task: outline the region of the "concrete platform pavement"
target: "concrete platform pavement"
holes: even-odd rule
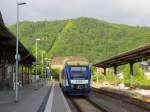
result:
[[[46,84],[48,85],[43,86],[40,84],[38,84],[37,89],[38,90],[35,90],[35,86],[37,85],[33,84],[30,84],[32,85],[28,85],[24,87],[19,90],[19,100],[16,104],[14,101],[14,95],[15,95],[14,91],[10,90],[0,91],[0,112],[42,112],[43,107],[41,106],[45,106],[42,104],[45,103],[46,98],[50,92],[51,84]]]
[[[44,112],[72,112],[69,106],[69,105],[66,100],[58,83],[55,84],[54,83],[51,89],[51,92],[49,98]]]
[[[142,101],[144,101],[150,103],[150,90],[138,89],[134,89],[132,90],[128,88],[130,87],[121,87],[123,88],[115,87],[102,87],[99,89],[106,91],[120,95],[122,95],[133,98],[138,99]]]

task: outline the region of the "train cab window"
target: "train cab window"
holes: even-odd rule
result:
[[[72,79],[87,79],[88,78],[87,71],[87,67],[70,67],[70,75]]]

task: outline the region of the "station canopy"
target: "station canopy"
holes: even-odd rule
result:
[[[2,57],[3,53],[9,62],[14,62],[16,51],[16,38],[9,30],[4,24],[1,13],[0,11],[0,47],[1,55]],[[33,60],[34,61],[35,61],[35,57],[24,47],[22,43],[19,42],[19,54],[21,55],[21,59],[20,62],[25,65],[31,65]]]
[[[115,66],[124,65],[124,64],[133,63],[146,60],[149,59],[150,59],[150,43],[148,43],[143,46],[141,46],[137,48],[130,51],[125,52],[118,55],[112,57],[106,60],[99,62],[95,64],[94,65],[94,66],[103,68],[107,68]]]

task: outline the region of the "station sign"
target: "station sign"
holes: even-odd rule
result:
[[[36,61],[33,61],[32,63],[33,65],[37,65],[40,64]]]
[[[15,55],[15,59],[17,60],[18,59],[20,62],[21,58],[21,56],[22,55],[18,54],[18,58],[17,57],[17,55]]]

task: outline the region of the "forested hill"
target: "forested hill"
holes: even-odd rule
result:
[[[95,62],[111,57],[109,56],[117,55],[117,54],[137,47],[146,43],[150,43],[150,28],[144,27],[136,27],[124,25],[108,23],[103,21],[91,18],[78,18],[76,19],[65,20],[55,21],[49,21],[29,22],[27,21],[21,22],[20,27],[20,39],[23,44],[34,54],[35,54],[35,39],[37,38],[41,38],[41,41],[38,42],[39,47],[38,51],[45,50],[48,54],[49,57],[58,56],[64,56],[77,55],[84,56],[90,60],[91,62]],[[13,25],[9,27],[14,33],[16,27],[17,26]]]

